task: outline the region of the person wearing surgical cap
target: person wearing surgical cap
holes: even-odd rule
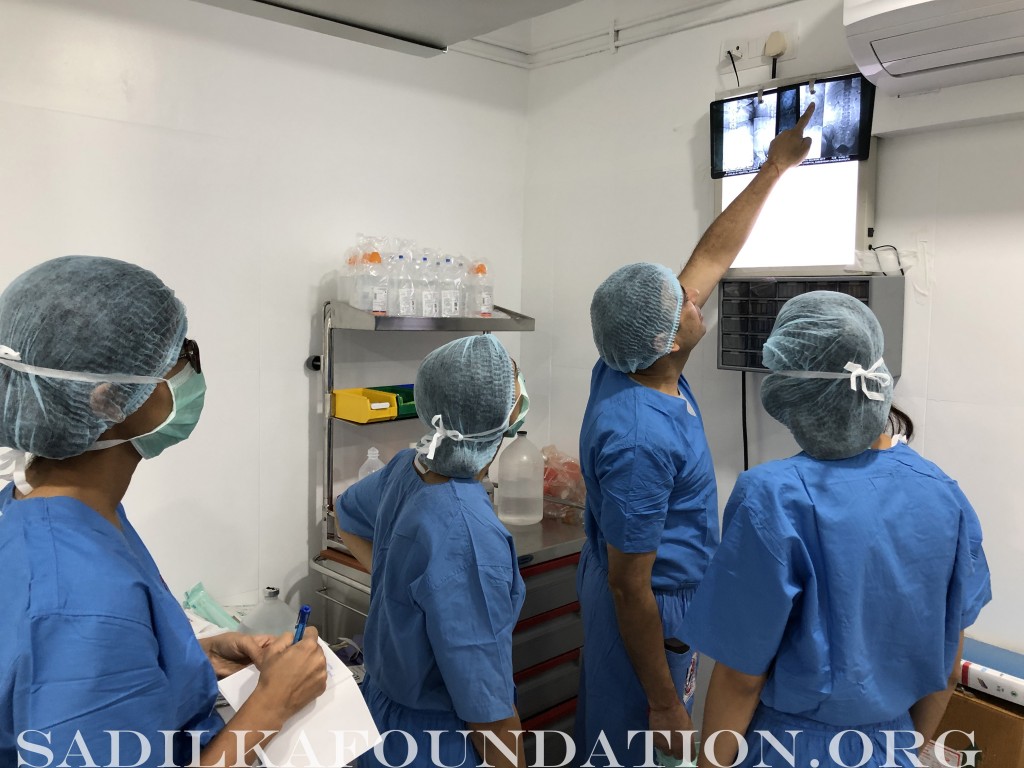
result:
[[[45,262],[17,277],[0,295],[0,476],[13,481],[0,491],[0,734],[0,765],[30,765],[42,745],[54,755],[83,755],[88,765],[193,765],[192,731],[202,731],[198,756],[204,765],[249,763],[255,747],[326,689],[326,661],[311,631],[303,642],[291,647],[291,637],[245,636],[234,631],[199,641],[121,505],[139,463],[188,438],[198,421],[206,393],[197,344],[186,338],[186,307],[153,272],[119,260],[71,255]],[[214,709],[218,679],[254,661],[263,669],[255,691],[226,726]],[[114,730],[134,734],[115,747],[109,735]]]
[[[857,299],[838,292],[812,292],[787,301],[764,348],[764,363],[771,371],[760,388],[765,411],[788,427],[803,451],[792,458],[770,462],[741,474],[725,508],[723,540],[683,620],[682,639],[716,660],[704,706],[703,750],[711,733],[728,730],[747,735],[745,758],[734,738],[716,740],[715,755],[701,754],[699,765],[779,766],[812,765],[912,766],[916,749],[933,736],[959,674],[963,634],[992,596],[978,515],[955,482],[906,444],[913,428],[908,416],[891,407],[893,382],[884,362],[882,329],[871,311]],[[766,732],[793,754],[783,754],[763,736]],[[887,732],[897,732],[896,763]]]
[[[414,390],[418,416],[429,429],[417,448],[399,452],[384,468],[359,481],[338,498],[335,506],[340,537],[371,575],[373,585],[365,632],[363,693],[380,731],[403,731],[415,740],[415,756],[403,737],[384,740],[382,760],[371,752],[360,757],[361,767],[394,765],[433,766],[432,758],[451,768],[478,765],[482,754],[492,766],[514,765],[493,745],[485,749],[487,731],[514,751],[518,750],[515,732],[521,730],[512,677],[512,632],[525,596],[513,540],[496,515],[480,481],[506,436],[513,438],[524,422],[529,401],[521,374],[499,341],[490,334],[457,339],[431,352],[420,364]],[[471,731],[471,749],[460,732]],[[430,732],[441,731],[434,745]]]
[[[600,357],[593,370],[580,438],[580,461],[587,492],[584,520],[586,536],[577,577],[584,627],[584,647],[576,719],[576,752],[595,765],[651,765],[651,747],[631,732],[654,730],[653,745],[677,761],[690,746],[692,688],[697,658],[680,639],[681,620],[718,543],[718,508],[715,476],[700,410],[683,369],[706,330],[701,308],[740,251],[764,203],[780,176],[805,158],[811,143],[802,133],[813,111],[812,106],[794,128],[775,137],[766,162],[747,187],[707,230],[678,277],[663,265],[640,263],[620,267],[597,288],[590,307],[593,335]],[[670,740],[657,731],[671,732]]]

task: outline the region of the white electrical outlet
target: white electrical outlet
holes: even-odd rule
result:
[[[786,39],[786,52],[778,58],[776,77],[786,77],[784,62],[797,58],[800,38],[798,24],[792,24],[787,26],[765,29],[762,34],[745,38],[728,38],[722,41],[718,69],[720,74],[732,73],[732,65],[726,51],[740,52],[742,56],[736,56],[735,64],[737,71],[763,67],[768,68],[768,73],[763,77],[758,77],[757,82],[766,82],[770,77],[771,58],[764,55],[765,42],[773,31],[780,31]]]
[[[720,62],[726,66],[731,68],[729,54],[731,53],[734,59],[738,62],[743,60],[747,56],[748,40],[735,38],[723,41],[720,52]]]

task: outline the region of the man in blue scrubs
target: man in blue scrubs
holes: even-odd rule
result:
[[[835,292],[812,292],[788,301],[764,347],[764,363],[772,372],[762,384],[761,398],[767,412],[788,427],[803,450],[794,457],[761,465],[741,475],[725,508],[725,535],[683,622],[682,638],[717,661],[705,703],[702,750],[714,731],[748,733],[744,756],[732,735],[715,740],[715,763],[702,754],[700,765],[782,766],[833,765],[837,754],[842,765],[911,767],[914,751],[933,736],[957,678],[962,633],[992,596],[978,517],[955,482],[902,441],[880,436],[890,412],[893,382],[884,364],[882,330],[870,310],[855,298]],[[791,754],[783,755],[759,734],[768,731]],[[889,746],[887,732],[900,732],[895,750]]]
[[[774,139],[765,163],[747,187],[705,233],[678,278],[666,268],[655,264],[630,264],[613,273],[596,291],[591,308],[594,337],[601,358],[593,369],[590,395],[580,436],[580,459],[587,490],[585,525],[587,536],[579,566],[578,589],[583,614],[585,641],[576,723],[576,749],[580,763],[642,765],[647,756],[643,737],[628,740],[628,731],[663,730],[674,732],[670,740],[656,734],[654,745],[676,758],[683,757],[683,732],[693,728],[683,699],[692,654],[679,638],[685,610],[718,542],[717,495],[713,468],[697,402],[682,372],[690,353],[706,331],[700,309],[742,248],[768,196],[783,173],[805,159],[811,143],[802,133],[813,111],[813,105],[794,127]]]

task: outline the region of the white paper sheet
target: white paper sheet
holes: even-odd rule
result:
[[[288,720],[280,732],[264,749],[268,768],[331,768],[350,764],[356,757],[382,741],[351,671],[341,662],[321,638],[319,643],[327,659],[328,682],[325,692],[313,702]],[[220,692],[236,712],[255,689],[260,672],[251,665],[218,682]]]

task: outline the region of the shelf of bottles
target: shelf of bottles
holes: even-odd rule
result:
[[[343,301],[333,301],[328,304],[331,320],[331,326],[335,329],[370,331],[440,331],[463,332],[529,331],[535,330],[535,319],[495,305],[490,317],[410,317],[380,315],[357,309]]]

